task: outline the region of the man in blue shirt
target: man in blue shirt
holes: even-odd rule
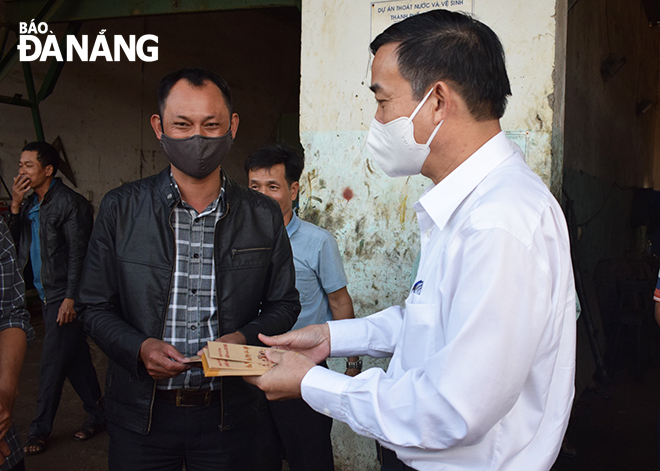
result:
[[[60,156],[53,146],[44,142],[33,142],[24,146],[19,163],[19,175],[13,179],[10,227],[18,249],[18,266],[22,270],[29,266],[32,271],[34,285],[43,303],[43,315],[45,330],[40,367],[39,391],[36,415],[30,426],[25,454],[36,454],[45,451],[61,395],[64,379],[68,379],[82,401],[89,418],[74,435],[75,439],[86,440],[105,429],[105,415],[100,401],[102,394],[91,358],[86,334],[78,321],[74,305],[82,270],[82,266],[93,222],[91,206],[86,199],[66,186],[56,175]],[[34,192],[25,198],[30,188]]]
[[[281,207],[284,221],[292,247],[296,274],[296,287],[300,294],[301,312],[292,330],[333,320],[354,318],[352,301],[346,287],[347,283],[339,250],[335,239],[328,231],[298,218],[292,208],[292,203],[297,199],[300,176],[304,167],[304,160],[293,149],[278,145],[271,145],[258,150],[249,157],[245,165],[249,187],[275,199]],[[332,419],[316,412],[300,399],[269,403],[269,407],[291,471],[318,470],[334,471],[332,447],[330,435]],[[346,374],[353,376],[360,372],[362,365],[358,357],[349,357],[347,363]]]

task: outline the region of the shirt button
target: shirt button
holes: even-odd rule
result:
[[[193,257],[196,259],[199,258],[199,253],[194,253]]]
[[[191,290],[192,294],[196,294],[197,293],[197,289],[193,289]]]
[[[194,325],[193,325],[189,328],[194,331],[195,329],[196,331],[196,326]]]

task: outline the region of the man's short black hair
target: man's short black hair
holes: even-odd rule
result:
[[[60,158],[58,151],[50,143],[36,141],[27,144],[23,147],[22,152],[28,151],[37,153],[37,159],[43,168],[47,167],[50,164],[53,168],[52,176],[55,176],[58,170]]]
[[[503,116],[511,89],[506,70],[504,52],[498,37],[488,26],[465,14],[438,9],[410,17],[389,27],[369,45],[373,54],[384,44],[399,43],[397,48],[399,72],[411,84],[415,98],[421,100],[436,81],[447,81],[459,92],[475,120],[498,119]]]
[[[230,89],[226,81],[221,77],[213,72],[203,68],[185,68],[169,73],[161,79],[158,89],[158,101],[159,113],[162,119],[165,103],[173,86],[181,80],[185,80],[192,86],[196,88],[202,87],[207,81],[216,85],[222,93],[231,117],[233,110],[233,102]]]
[[[251,154],[246,161],[244,166],[246,174],[249,178],[249,170],[269,169],[278,164],[283,164],[285,168],[285,177],[289,186],[293,183],[299,181],[301,175],[304,168],[304,159],[297,151],[290,147],[279,144],[272,144],[263,147]]]

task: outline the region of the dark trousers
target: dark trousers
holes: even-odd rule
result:
[[[332,419],[315,411],[301,399],[282,401],[269,401],[268,404],[277,434],[278,435],[291,471],[334,471],[334,465],[331,438]]]
[[[102,396],[101,390],[92,361],[86,335],[81,325],[77,320],[59,327],[57,317],[61,302],[45,304],[42,309],[45,330],[39,375],[39,388],[37,404],[37,413],[29,428],[29,435],[44,438],[48,437],[52,430],[53,423],[60,400],[65,378],[68,378],[71,384],[83,403],[83,407],[89,416],[89,421],[101,423],[105,422],[105,416],[102,408],[98,403]]]
[[[157,398],[154,403],[150,431],[145,435],[128,430],[112,422],[108,422],[107,430],[110,437],[109,450],[109,471],[180,471],[185,464],[186,471],[260,471],[255,462],[256,455],[255,450],[258,424],[256,418],[247,423],[220,432],[219,426],[223,404],[219,401],[206,406],[178,407],[173,404],[162,402]]]

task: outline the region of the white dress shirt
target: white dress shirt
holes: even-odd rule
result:
[[[490,470],[524,471],[549,470],[556,459],[568,421],[574,393],[575,341],[575,294],[567,228],[562,210],[543,182],[527,167],[519,148],[500,132],[437,185],[430,187],[415,205],[421,234],[421,255],[418,273],[404,307],[395,306],[362,319],[330,322],[331,356],[369,355],[375,357],[393,356],[387,372],[374,367],[353,378],[315,366],[302,381],[302,397],[313,409],[347,423],[357,433],[375,438],[384,446],[394,450],[402,461],[417,470]]]

